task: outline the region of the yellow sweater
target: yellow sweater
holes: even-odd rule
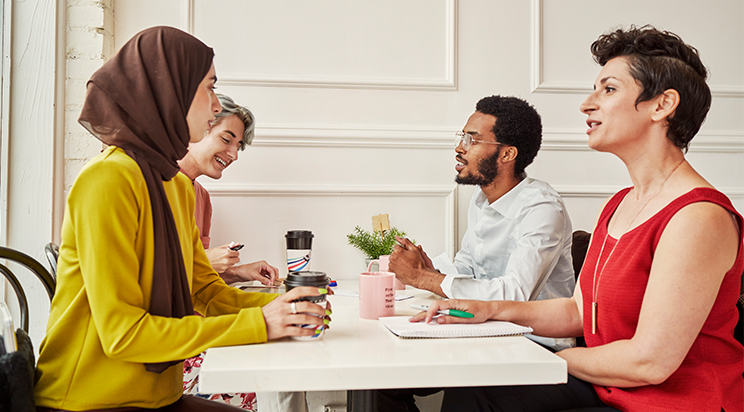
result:
[[[187,316],[181,319],[153,316],[148,312],[153,274],[153,239],[151,207],[145,181],[137,164],[119,148],[110,147],[85,166],[69,193],[62,231],[57,289],[52,304],[46,336],[40,347],[35,394],[36,405],[69,410],[99,409],[125,406],[156,408],[175,402],[182,394],[183,363],[170,367],[161,374],[146,372],[144,364],[189,358],[210,347],[265,342],[267,338],[261,307],[275,298],[274,294],[246,293],[226,285],[210,266],[194,220],[194,194],[191,182],[181,173],[163,185],[175,219],[195,310],[207,317]]]

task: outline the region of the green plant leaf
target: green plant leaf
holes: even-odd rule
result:
[[[395,236],[405,237],[406,233],[394,227],[381,233],[376,231],[369,232],[356,225],[352,234],[347,235],[348,243],[362,251],[368,259],[376,259],[383,255],[391,255],[395,241]]]

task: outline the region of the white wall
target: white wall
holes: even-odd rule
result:
[[[645,2],[434,0],[355,2],[332,0],[320,2],[296,1],[174,0],[162,1],[129,0],[115,2],[117,48],[140,29],[163,23],[190,31],[215,49],[219,90],[252,109],[257,117],[257,139],[219,181],[201,180],[211,192],[214,206],[213,243],[241,241],[248,245],[242,254],[243,261],[265,259],[280,267],[284,259],[283,234],[289,229],[310,229],[316,234],[313,267],[338,278],[353,278],[362,268],[362,254],[346,244],[345,237],[357,224],[370,229],[372,214],[390,213],[392,224],[407,231],[431,253],[454,252],[465,229],[465,209],[473,189],[454,185],[453,133],[462,127],[478,99],[489,94],[517,95],[533,103],[544,118],[544,147],[527,173],[549,182],[565,197],[575,228],[589,230],[605,197],[630,183],[622,164],[610,155],[593,152],[586,147],[584,116],[577,107],[589,91],[600,68],[592,62],[588,45],[602,33],[619,25],[650,23],[675,32],[700,49],[711,74],[714,103],[707,122],[693,143],[688,158],[711,182],[730,196],[740,210],[744,208],[744,33],[744,1],[720,0],[702,7],[694,0]]]

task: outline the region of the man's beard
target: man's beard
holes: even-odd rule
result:
[[[458,174],[455,179],[456,183],[466,185],[471,185],[486,186],[493,182],[498,174],[498,158],[500,154],[500,148],[498,148],[496,152],[492,156],[480,160],[477,164],[477,170],[479,175],[470,174],[462,177]]]

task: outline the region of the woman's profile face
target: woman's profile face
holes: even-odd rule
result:
[[[580,106],[580,110],[589,116],[586,122],[589,127],[587,131],[589,138],[588,144],[591,149],[602,151],[611,151],[619,145],[633,145],[635,140],[644,136],[652,124],[653,100],[636,104],[636,100],[642,91],[642,87],[630,74],[627,58],[623,57],[616,57],[605,64],[595,81],[594,90],[584,101]]]
[[[213,63],[209,71],[199,85],[192,101],[186,117],[189,128],[190,136],[190,143],[196,143],[203,139],[206,133],[210,128],[215,114],[221,112],[221,107],[218,99],[214,91],[217,78]]]

